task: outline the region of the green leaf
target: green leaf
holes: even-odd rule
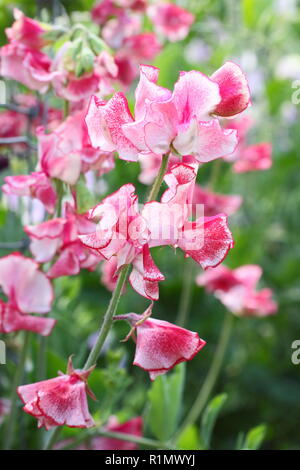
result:
[[[165,442],[171,438],[176,428],[180,414],[181,409],[185,375],[185,364],[181,364],[177,366],[172,374],[160,376],[154,381],[148,394],[150,405],[149,413],[148,417],[151,430],[155,437],[160,441]]]
[[[257,28],[258,23],[262,16],[268,8],[271,12],[273,5],[273,0],[243,0],[242,5],[243,17],[245,25],[250,28]]]
[[[212,432],[217,418],[219,414],[227,399],[227,394],[220,394],[213,398],[209,403],[204,411],[201,423],[201,436],[206,449],[210,447],[210,445]]]
[[[266,425],[262,424],[253,428],[247,433],[242,450],[256,450],[260,448],[265,437],[267,429]]]
[[[202,449],[199,439],[198,431],[196,426],[192,424],[192,426],[187,427],[180,436],[177,442],[177,447],[181,449],[182,450],[198,450]]]

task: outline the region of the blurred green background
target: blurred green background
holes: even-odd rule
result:
[[[297,1],[253,0],[186,0],[178,3],[197,15],[190,34],[183,42],[167,45],[154,64],[161,68],[160,83],[171,88],[181,70],[198,69],[209,74],[229,59],[241,64],[249,78],[252,95],[252,112],[256,122],[248,142],[272,141],[273,147],[273,166],[270,170],[236,175],[231,172],[230,165],[223,162],[215,188],[217,192],[243,195],[244,205],[229,221],[236,244],[225,262],[231,267],[252,263],[262,265],[264,272],[262,285],[271,287],[279,304],[278,315],[263,319],[236,319],[223,368],[213,394],[224,392],[228,394],[228,399],[217,422],[211,448],[222,449],[235,447],[238,434],[262,423],[268,425],[263,449],[300,449],[300,367],[291,363],[291,343],[300,337],[300,251],[299,238],[300,178],[299,151],[300,145],[299,116],[300,104],[292,103],[293,81],[300,78],[300,7]],[[75,365],[80,364],[87,351],[87,337],[96,331],[111,294],[99,283],[100,274],[83,272],[80,276],[55,281],[56,299],[52,315],[60,319],[49,341],[47,377],[53,377],[58,369],[65,369],[66,357],[75,352]],[[126,325],[118,325],[110,339],[110,352],[99,360],[99,367],[91,379],[91,386],[99,400],[92,408],[104,422],[110,414],[117,414],[121,419],[148,412],[147,394],[151,386],[147,374],[132,365],[134,344],[118,342],[127,332]],[[184,396],[180,412],[183,418],[194,401],[213,357],[224,316],[224,307],[194,284],[192,304],[187,327],[198,332],[208,344],[195,359],[187,364]],[[176,320],[185,263],[182,253],[171,253],[171,247],[154,250],[154,259],[167,280],[160,285],[160,299],[153,309],[154,316],[172,322]],[[137,182],[139,165],[117,160],[116,170],[105,176],[109,193],[128,181],[135,183],[139,196],[145,195],[148,188]],[[0,213],[1,241],[16,241],[23,237],[21,222],[2,206]],[[7,368],[1,367],[1,396],[7,396],[19,336],[11,335]],[[143,312],[148,302],[128,288],[126,296],[120,301],[119,312]],[[36,445],[35,421],[22,414],[21,423],[25,448]],[[4,28],[12,23],[11,1],[0,0],[0,43],[5,44]],[[88,0],[62,1],[68,12],[89,10],[94,2]],[[39,342],[34,338],[26,381],[34,381]],[[202,185],[209,180],[214,163],[207,163],[199,170],[198,180]],[[28,0],[15,2],[28,15],[35,15],[36,2]],[[187,448],[195,444],[199,424],[191,431]],[[5,169],[0,178],[12,171]],[[146,435],[154,434],[149,426]],[[75,433],[67,429],[66,435]]]

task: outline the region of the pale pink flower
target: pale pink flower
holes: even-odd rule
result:
[[[37,418],[39,428],[44,427],[48,430],[56,426],[67,426],[77,428],[89,428],[95,425],[88,409],[87,394],[94,398],[94,396],[88,387],[87,382],[88,378],[94,367],[88,370],[74,370],[72,364],[71,360],[69,360],[67,374],[59,373],[59,377],[27,385],[19,386],[17,390],[20,398],[24,404],[23,410],[27,413]]]
[[[22,175],[8,176],[4,178],[5,183],[2,187],[3,192],[8,195],[27,196],[40,200],[43,204],[49,213],[53,213],[55,208],[57,199],[56,192],[50,180],[44,172],[34,172],[28,175]]]
[[[57,320],[50,318],[43,318],[31,315],[28,313],[35,313],[44,314],[50,311],[53,300],[53,292],[51,284],[47,277],[39,268],[38,264],[33,260],[18,253],[14,253],[0,259],[0,285],[4,294],[8,297],[7,303],[1,300],[0,309],[0,331],[3,333],[9,333],[13,331],[26,330],[35,332],[46,336],[50,334]]]
[[[199,337],[197,333],[177,326],[168,322],[150,317],[152,310],[152,304],[143,315],[139,315],[132,313],[116,316],[114,320],[125,320],[129,322],[132,328],[130,335],[136,331],[137,335],[135,356],[133,364],[149,372],[150,378],[153,381],[157,376],[165,373],[179,363],[193,359],[198,352],[205,346],[206,342]]]
[[[151,5],[148,9],[148,13],[152,21],[157,32],[166,37],[169,41],[174,42],[184,39],[188,34],[191,26],[195,18],[193,14],[182,8],[172,3],[160,3],[155,5]]]
[[[24,229],[31,239],[30,248],[33,255],[38,262],[49,262],[55,255],[59,255],[49,270],[47,274],[49,278],[55,278],[63,276],[79,274],[80,269],[94,270],[98,264],[103,258],[96,252],[92,252],[84,247],[78,238],[78,234],[85,234],[95,230],[95,225],[83,215],[78,214],[72,209],[70,205],[66,205],[65,217],[55,218],[37,225],[25,226]]]
[[[231,312],[239,316],[252,316],[263,317],[277,312],[277,304],[272,298],[272,290],[267,287],[257,292],[256,287],[262,274],[262,270],[260,266],[256,265],[245,265],[233,270],[222,265],[215,269],[207,271],[197,277],[197,284],[206,288],[208,292],[212,292],[225,306]]]
[[[0,74],[5,77],[15,80],[23,84],[32,90],[36,90],[42,93],[46,92],[52,80],[60,75],[60,72],[56,71],[51,71],[52,63],[48,56],[38,50],[30,48],[20,43],[14,41],[2,47],[0,51],[0,56],[1,60],[0,67]]]
[[[196,184],[194,189],[193,200],[193,205],[200,204],[204,204],[204,212],[205,216],[214,216],[220,213],[223,213],[229,216],[235,213],[240,207],[243,201],[242,197],[238,195],[228,195],[216,193],[206,188],[201,187],[200,185]]]

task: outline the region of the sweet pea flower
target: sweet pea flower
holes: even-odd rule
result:
[[[43,204],[45,208],[49,213],[53,213],[55,209],[57,198],[56,192],[51,182],[44,172],[33,172],[28,175],[22,175],[8,176],[4,178],[5,183],[2,188],[3,192],[8,195],[27,196],[40,200]]]
[[[61,180],[70,185],[75,185],[80,175],[81,171],[87,171],[92,168],[97,168],[99,171],[107,158],[111,159],[110,152],[104,152],[91,146],[82,112],[78,110],[75,114],[71,115],[50,134],[46,134],[43,127],[37,128],[39,163],[41,169],[51,178],[56,178]]]
[[[272,165],[272,144],[269,142],[262,142],[257,144],[249,145],[247,143],[247,135],[250,129],[254,124],[252,119],[247,116],[237,120],[230,121],[230,127],[234,128],[237,130],[239,137],[239,143],[234,153],[225,157],[225,160],[233,163],[232,170],[235,173],[242,173],[252,171],[258,171],[270,169]]]
[[[56,426],[67,426],[77,428],[89,428],[95,425],[88,409],[87,396],[88,393],[94,400],[95,397],[87,385],[88,378],[94,367],[88,370],[74,370],[71,359],[69,361],[66,375],[59,371],[59,376],[55,378],[27,385],[19,386],[17,390],[18,394],[24,405],[23,410],[38,419],[38,428],[44,427],[48,430]]]
[[[37,21],[25,16],[18,8],[14,8],[13,12],[15,21],[11,27],[5,29],[6,37],[11,41],[17,41],[25,45],[30,48],[35,49],[39,49],[46,45],[46,41],[43,36],[50,28],[50,26],[46,26]]]
[[[261,317],[273,314],[277,312],[277,305],[272,298],[272,290],[267,287],[257,292],[256,287],[262,274],[262,270],[260,266],[256,265],[245,265],[233,270],[222,265],[214,270],[210,270],[198,276],[196,281],[198,285],[205,286],[206,290],[212,293],[224,304],[227,309],[236,315],[241,316],[254,316]]]
[[[35,313],[44,314],[50,311],[53,299],[53,292],[51,284],[46,275],[38,269],[38,264],[33,260],[18,253],[14,253],[0,259],[0,285],[4,294],[8,297],[7,303],[1,300],[0,305],[0,332],[5,333],[22,330],[33,331],[47,337],[51,332],[57,320],[50,318],[43,318],[31,315],[28,313]]]
[[[92,145],[107,151],[117,151],[121,159],[136,161],[139,154],[165,154],[172,148],[181,155],[193,155],[200,162],[207,162],[232,153],[235,149],[237,144],[236,131],[228,129],[222,130],[218,119],[212,118],[213,114],[228,116],[242,112],[249,105],[249,91],[246,79],[237,65],[227,61],[210,79],[199,71],[181,72],[173,92],[157,85],[159,69],[149,66],[140,66],[140,80],[135,93],[135,120],[130,112],[127,101],[122,92],[118,92],[106,103],[95,96],[91,98],[86,120]]]
[[[94,232],[79,236],[81,242],[93,252],[97,252],[106,259],[117,257],[115,275],[121,266],[132,263],[133,268],[129,277],[129,281],[134,289],[141,295],[152,300],[158,300],[158,282],[163,281],[164,277],[155,264],[151,255],[150,248],[158,246],[170,245],[182,249],[186,255],[191,257],[204,268],[216,266],[222,262],[233,245],[232,236],[228,228],[226,215],[220,214],[213,217],[205,217],[201,215],[194,221],[190,221],[189,217],[192,213],[192,201],[197,165],[177,164],[172,167],[169,173],[164,178],[170,188],[164,192],[160,203],[153,201],[146,204],[140,212],[134,186],[130,184],[122,186],[118,191],[107,197],[99,204],[89,211],[89,217],[98,224]]]
[[[121,424],[115,416],[111,416],[108,421],[107,425],[105,426],[105,430],[109,431],[123,434],[136,437],[143,437],[143,421],[142,417],[136,417],[129,420]],[[102,436],[91,438],[89,448],[92,450],[136,450],[138,446],[136,443],[131,442]]]
[[[152,305],[150,305],[143,315],[139,315],[132,313],[116,316],[113,320],[124,320],[128,321],[132,328],[127,338],[132,335],[136,331],[137,335],[135,356],[133,364],[136,365],[149,372],[150,378],[153,381],[157,376],[165,373],[179,363],[191,360],[205,346],[206,342],[199,337],[197,333],[182,328],[168,322],[150,317],[152,310]]]
[[[0,113],[0,138],[10,138],[20,136],[26,132],[27,119],[25,115],[11,110],[7,110]],[[22,152],[26,148],[26,144],[22,144],[13,144],[12,147],[14,152],[18,153]],[[0,144],[2,148],[5,144]]]
[[[229,216],[235,213],[240,207],[243,201],[242,197],[238,195],[231,195],[219,194],[202,187],[196,183],[194,190],[193,199],[193,205],[199,204],[203,204],[205,216],[214,216],[220,213],[223,213]]]
[[[52,63],[49,57],[40,51],[26,46],[26,45],[14,41],[1,48],[0,53],[1,62],[0,63],[0,74],[5,77],[18,81],[32,90],[36,90],[44,94],[48,89],[51,82],[61,74],[57,71],[51,71]]]
[[[78,234],[85,234],[95,230],[95,225],[83,215],[77,214],[71,206],[67,204],[65,208],[65,217],[55,218],[37,225],[24,226],[25,231],[31,239],[30,249],[37,262],[47,262],[52,260],[55,255],[59,255],[49,270],[47,274],[49,278],[55,278],[70,275],[75,275],[79,273],[81,269],[94,270],[98,264],[103,258],[96,252],[92,253],[84,247],[78,238]]]
[[[148,14],[152,21],[157,32],[168,39],[169,41],[174,42],[184,39],[188,34],[191,26],[195,19],[194,15],[182,8],[172,3],[159,3],[161,4],[151,5],[148,9]]]

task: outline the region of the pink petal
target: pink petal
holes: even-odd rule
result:
[[[250,92],[247,80],[240,67],[235,63],[228,61],[211,76],[211,79],[216,82],[219,86],[221,97],[221,102],[216,107],[214,113],[224,117],[232,116],[240,113],[246,109],[250,102]]]

